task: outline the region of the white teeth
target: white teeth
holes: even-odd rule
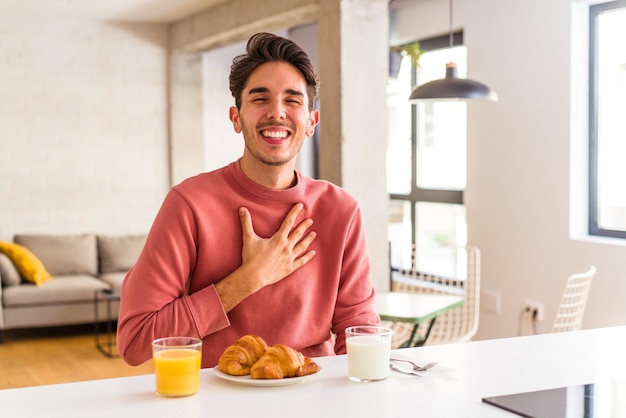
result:
[[[262,134],[267,137],[279,139],[282,139],[286,137],[287,136],[287,132],[285,131],[263,131]]]

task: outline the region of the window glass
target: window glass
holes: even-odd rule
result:
[[[390,78],[387,86],[388,128],[387,165],[387,189],[389,193],[410,194],[412,177],[411,170],[411,106],[407,99],[411,92],[411,63],[409,57],[404,57],[401,62],[397,78]]]
[[[597,171],[597,227],[604,230],[626,231],[626,194],[624,184],[626,177],[626,165],[623,160],[626,153],[626,49],[623,44],[626,37],[626,6],[618,9],[608,10],[598,15],[597,26]]]
[[[416,249],[416,266],[418,270],[447,277],[458,277],[460,269],[458,254],[458,248],[465,246],[467,241],[465,205],[427,202],[418,202],[416,208]]]
[[[437,79],[445,78],[445,63],[454,62],[457,66],[457,76],[461,78],[465,78],[467,74],[467,47],[460,45],[430,51],[426,51],[420,56],[419,63],[417,70],[417,84],[422,84]]]
[[[442,42],[436,38],[428,40],[429,44],[439,46],[422,53],[416,68],[408,56],[403,57],[397,75],[390,76],[387,91],[389,122],[387,161],[387,187],[390,195],[388,233],[390,245],[390,263],[393,268],[417,268],[421,271],[457,278],[465,257],[459,257],[457,247],[466,245],[466,224],[463,194],[466,182],[466,102],[420,102],[414,105],[408,101],[412,89],[418,84],[445,77],[445,65],[452,60],[458,65],[458,76],[466,77],[466,48],[462,46],[441,48],[448,43],[448,36]],[[417,264],[413,267],[411,253],[415,244]]]
[[[422,120],[417,144],[417,187],[428,189],[446,189],[461,190],[465,188],[466,184],[466,102],[430,102],[418,105],[418,119]]]
[[[466,185],[466,102],[462,101],[427,101],[418,103],[416,107],[418,124],[417,140],[417,187],[431,189],[446,189],[463,190]],[[445,63],[452,61],[457,63],[457,76],[466,78],[466,47],[461,46],[425,52],[420,58],[419,66],[417,70],[417,78],[419,84],[445,77]]]
[[[395,200],[391,199],[389,206],[389,211],[390,217],[388,225],[388,235],[390,243],[390,262],[392,266],[399,268],[403,268],[407,269],[411,268],[412,228],[411,213],[411,202],[404,200]]]

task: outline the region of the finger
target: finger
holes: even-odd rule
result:
[[[310,232],[305,238],[300,241],[293,247],[293,251],[296,255],[301,254],[306,251],[311,244],[315,239],[317,236],[316,232]]]
[[[294,270],[298,269],[306,264],[314,258],[316,254],[316,250],[311,250],[302,256],[298,258],[294,261]]]
[[[244,237],[250,237],[255,236],[255,232],[253,228],[250,212],[244,207],[239,208],[239,209],[239,215],[243,233]]]
[[[302,210],[304,206],[302,203],[297,203],[292,207],[283,221],[280,228],[278,232],[285,234],[288,234],[291,229],[295,223],[297,217]]]
[[[300,223],[288,236],[289,241],[294,245],[304,236],[307,230],[311,227],[313,223],[312,219],[308,218]]]

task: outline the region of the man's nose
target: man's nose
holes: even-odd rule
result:
[[[279,101],[273,101],[269,104],[268,108],[267,117],[271,119],[284,119],[286,116],[285,107],[283,103]]]

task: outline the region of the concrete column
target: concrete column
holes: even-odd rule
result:
[[[200,53],[175,51],[170,55],[170,161],[171,185],[178,183],[186,178],[204,171],[204,147],[203,120],[202,57]]]
[[[386,151],[387,125],[386,86],[388,74],[388,0],[320,0],[318,13],[319,71],[321,80],[320,103],[321,116],[320,133],[320,177],[343,187],[358,199],[362,207],[372,262],[372,275],[377,290],[388,290],[389,278],[389,267],[387,229],[388,195],[386,189]]]

